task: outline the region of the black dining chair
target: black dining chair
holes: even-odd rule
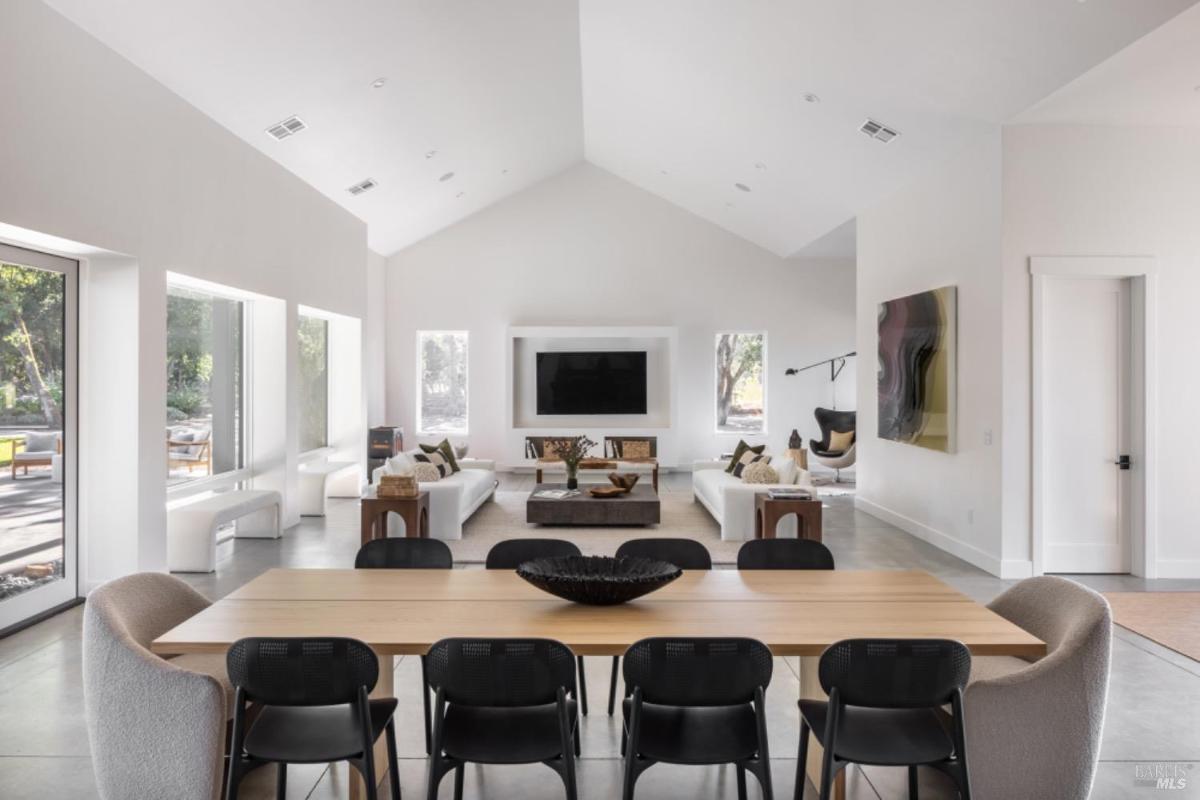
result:
[[[453,558],[450,548],[442,541],[437,539],[396,537],[371,540],[361,547],[356,555],[355,569],[453,569]]]
[[[453,558],[449,547],[439,539],[395,537],[372,540],[361,547],[356,556],[355,569],[453,569]],[[426,656],[420,656],[423,687],[424,729],[426,753],[431,752],[432,732],[430,692],[426,672]]]
[[[503,569],[514,570],[521,564],[534,559],[573,556],[581,556],[582,552],[576,544],[566,540],[547,538],[524,538],[504,540],[491,547],[486,557],[485,569]],[[588,706],[584,660],[584,656],[577,656],[578,683],[581,712],[585,717],[588,713]]]
[[[739,548],[736,567],[740,570],[833,570],[835,566],[833,555],[823,543],[807,539],[757,539],[747,541]]]
[[[909,800],[918,800],[917,766],[931,766],[947,774],[957,783],[962,800],[971,800],[964,729],[963,690],[970,676],[971,658],[967,647],[952,640],[854,639],[834,643],[821,656],[818,669],[820,683],[829,700],[799,700],[801,722],[795,800],[803,797],[809,735],[815,735],[823,750],[819,799],[830,799],[835,774],[851,763],[908,768]],[[950,705],[949,716],[942,708]]]
[[[439,640],[428,652],[429,680],[436,693],[434,707],[434,746],[428,766],[428,799],[436,800],[441,779],[452,769],[455,773],[454,800],[462,800],[465,764],[520,764],[545,763],[559,774],[565,785],[567,800],[576,800],[577,713],[575,699],[575,670],[573,653],[564,644],[548,639],[454,639]]]
[[[765,692],[772,675],[772,655],[764,643],[749,638],[668,638],[647,638],[632,645],[625,653],[623,670],[626,686],[622,747],[624,759],[623,799],[632,800],[636,781],[644,771],[657,762],[687,765],[735,764],[739,800],[746,800],[746,770],[758,777],[764,800],[773,800],[767,733]]]
[[[287,765],[347,761],[362,775],[369,800],[378,798],[374,746],[380,735],[385,734],[391,799],[401,800],[393,715],[397,706],[396,698],[368,698],[379,678],[378,657],[364,642],[345,638],[246,638],[233,643],[227,654],[227,672],[236,692],[226,790],[226,800],[236,800],[241,780],[248,772],[271,763],[277,764],[276,798],[286,798]],[[247,723],[247,705],[254,702],[258,712],[252,722]]]
[[[693,539],[652,537],[628,540],[620,545],[615,554],[616,558],[629,557],[639,557],[664,561],[673,564],[683,570],[712,570],[711,554],[703,544]],[[620,660],[620,656],[613,656],[610,680],[610,689],[607,708],[609,717],[614,714]]]

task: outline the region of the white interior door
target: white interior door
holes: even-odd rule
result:
[[[1043,296],[1041,423],[1042,481],[1042,517],[1045,571],[1072,573],[1127,573],[1130,568],[1131,469],[1121,467],[1121,457],[1130,454],[1131,373],[1130,369],[1131,297],[1128,278],[1047,278]]]

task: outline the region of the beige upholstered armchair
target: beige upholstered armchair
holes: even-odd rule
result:
[[[979,657],[973,661],[972,678],[965,695],[967,750],[970,754],[973,796],[979,800],[1086,800],[1091,789],[1098,759],[1108,688],[1111,650],[1111,613],[1106,599],[1074,581],[1046,576],[1025,580],[1000,595],[989,608],[1047,643],[1048,654],[1034,663],[1011,657]]]
[[[208,606],[209,602],[183,582],[163,573],[140,573],[115,580],[96,589],[88,598],[84,614],[83,669],[86,716],[95,775],[100,796],[106,800],[133,798],[171,798],[181,800],[216,800],[220,797],[229,699],[228,678],[224,678],[223,657],[184,656],[170,661],[149,652],[149,645],[156,637]]]

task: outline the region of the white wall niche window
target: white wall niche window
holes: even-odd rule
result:
[[[767,334],[763,331],[728,331],[716,333],[715,341],[715,394],[716,428],[717,433],[762,434],[767,433],[766,379]]]
[[[243,470],[246,460],[247,374],[246,337],[249,303],[238,297],[213,292],[182,282],[169,281],[167,289],[167,429],[165,439],[167,454],[167,484],[172,486]]]
[[[327,317],[301,309],[297,317],[298,359],[297,374],[299,421],[299,449],[302,454],[329,447],[330,367],[330,321]]]
[[[468,333],[464,331],[417,331],[417,384],[416,425],[418,434],[450,434],[465,435],[468,431]]]

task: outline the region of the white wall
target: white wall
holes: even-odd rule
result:
[[[1004,563],[1000,544],[1001,520],[1001,304],[1000,300],[1001,196],[1001,139],[998,132],[945,159],[923,179],[858,217],[857,348],[863,356],[858,361],[858,506],[993,573],[1016,577],[1029,571],[1028,563]],[[878,304],[883,301],[947,285],[958,287],[957,410],[957,451],[947,454],[879,438],[876,390]],[[994,444],[984,444],[988,430]]]
[[[367,425],[373,427],[387,424],[385,367],[387,307],[386,290],[386,257],[368,250],[366,280],[366,316],[363,322],[363,368],[365,376],[367,407]]]
[[[139,272],[137,280],[109,281],[89,299],[99,302],[117,290],[136,321],[134,339],[114,342],[108,356],[137,366],[119,382],[94,369],[82,388],[82,406],[138,408],[137,468],[104,492],[117,508],[137,506],[136,523],[123,531],[101,527],[107,504],[93,503],[81,518],[80,534],[93,555],[108,549],[118,557],[80,564],[84,587],[135,569],[161,569],[165,563],[163,431],[165,424],[165,273],[171,271],[279,299],[289,309],[275,335],[282,342],[294,341],[296,304],[306,304],[362,319],[366,312],[366,226],[221,127],[37,0],[7,0],[0,8],[0,51],[5,55],[0,77],[0,106],[10,113],[0,132],[0,221],[128,256]],[[293,462],[299,442],[285,382],[272,402],[278,417],[290,420],[284,463]],[[99,477],[84,455],[81,493],[97,489]],[[101,531],[128,541],[85,541]],[[95,331],[86,326],[105,317],[82,317],[84,340]],[[94,429],[81,431],[81,450],[96,445],[87,438]],[[86,307],[91,291],[85,281],[81,294]],[[294,342],[282,352],[295,360]],[[293,363],[282,374],[295,375]]]
[[[1194,404],[1200,391],[1197,369],[1196,302],[1200,295],[1200,128],[1045,126],[1013,126],[1004,131],[1004,415],[1005,555],[1011,558],[1028,558],[1030,519],[1030,257],[1053,255],[1153,255],[1158,274],[1157,308],[1151,319],[1157,327],[1158,352],[1157,419],[1158,436],[1157,493],[1147,501],[1158,504],[1157,577],[1200,577],[1200,538],[1194,533],[1200,513],[1200,497],[1195,488],[1200,440]]]
[[[768,330],[768,436],[771,449],[782,449],[793,426],[806,436],[817,434],[812,408],[832,402],[827,371],[815,370],[798,377],[783,377],[784,370],[854,349],[854,263],[783,260],[595,167],[583,164],[533,187],[389,258],[387,277],[387,408],[390,423],[403,425],[414,439],[415,331],[422,329],[464,329],[470,332],[470,440],[473,454],[511,464],[523,455],[505,441],[512,421],[506,418],[506,330],[511,326],[675,326],[678,330],[677,462],[685,464],[729,450],[738,436],[715,433],[714,334],[724,329]],[[842,408],[853,395],[853,369],[849,366],[839,382]]]

